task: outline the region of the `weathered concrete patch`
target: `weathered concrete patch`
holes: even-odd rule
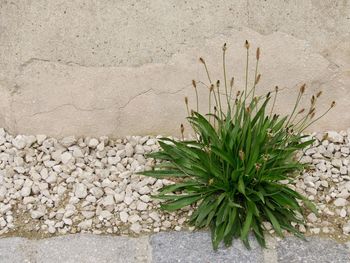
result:
[[[187,232],[164,232],[151,237],[150,241],[152,248],[152,262],[157,263],[163,263],[184,262],[188,263],[217,262],[223,263],[227,262],[231,263],[240,262],[245,263],[252,262],[264,262],[264,259],[262,250],[253,238],[250,241],[252,246],[251,250],[247,250],[241,242],[242,241],[234,241],[232,247],[228,248],[221,247],[217,252],[213,251],[210,234],[206,232],[195,232],[191,233]]]
[[[28,240],[20,238],[8,238],[0,239],[0,262],[6,263],[19,262],[32,262],[59,263],[63,262],[67,263],[80,262],[89,263],[102,262],[106,263],[110,262],[117,263],[133,262],[142,263],[150,262],[149,254],[148,237],[133,238],[125,237],[101,236],[82,234],[77,235],[71,235],[40,240]]]
[[[287,238],[278,242],[276,247],[277,251],[278,263],[297,263],[301,262],[316,263],[329,263],[341,263],[350,262],[350,254],[345,244],[340,244],[335,241],[329,239],[313,238],[308,239],[308,242],[292,237],[294,238]]]

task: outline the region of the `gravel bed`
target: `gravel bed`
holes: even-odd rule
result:
[[[83,232],[102,234],[135,235],[170,230],[193,229],[186,226],[186,220],[192,212],[190,207],[174,213],[160,211],[158,201],[151,198],[161,187],[173,183],[168,180],[162,180],[136,175],[135,172],[151,169],[154,164],[154,160],[146,158],[144,154],[159,150],[156,137],[148,136],[128,136],[123,139],[114,140],[107,137],[94,138],[90,137],[79,138],[72,136],[58,140],[44,135],[30,136],[19,135],[14,136],[0,128],[0,235],[18,235],[30,237],[43,237],[63,234]],[[350,233],[350,221],[348,216],[350,212],[349,198],[350,194],[350,142],[350,129],[346,132],[330,132],[311,135],[316,139],[313,145],[299,155],[301,162],[310,163],[310,168],[291,182],[286,183],[315,202],[319,211],[318,215],[311,213],[307,214],[308,227],[298,226],[303,233],[325,235],[347,241]],[[273,233],[270,225],[266,223],[266,227]]]

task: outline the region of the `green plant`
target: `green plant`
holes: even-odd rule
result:
[[[223,49],[224,93],[220,89],[220,82],[212,83],[207,66],[203,58],[199,59],[205,68],[209,80],[208,91],[209,113],[204,116],[198,112],[198,103],[197,82],[193,81],[193,86],[196,92],[197,111],[190,111],[187,97],[185,101],[189,117],[187,118],[198,138],[197,140],[184,140],[184,127],[181,123],[182,140],[163,138],[158,141],[162,150],[149,156],[161,161],[154,170],[142,172],[143,175],[159,178],[176,178],[176,183],[162,188],[156,198],[164,200],[161,206],[164,210],[173,211],[189,205],[194,205],[195,210],[188,222],[198,228],[211,227],[213,248],[217,249],[220,242],[224,241],[225,245],[230,246],[234,238],[240,238],[249,249],[248,233],[252,231],[261,246],[265,246],[263,221],[269,221],[278,235],[283,236],[283,229],[300,237],[304,237],[291,223],[304,224],[302,204],[316,213],[314,206],[304,197],[281,182],[283,180],[291,181],[296,173],[304,169],[304,165],[297,161],[294,154],[311,144],[313,140],[302,134],[305,129],[319,118],[315,118],[315,105],[320,92],[312,97],[309,110],[298,108],[305,91],[305,84],[300,88],[295,105],[290,115],[282,117],[272,113],[279,90],[276,86],[275,92],[262,96],[255,96],[256,88],[259,82],[258,65],[260,58],[260,48],[256,52],[256,63],[254,80],[252,86],[248,87],[249,42],[245,42],[245,46],[247,53],[245,83],[244,89],[232,97],[235,80],[227,81],[225,59],[226,43]],[[334,101],[328,110],[321,117],[334,106]],[[221,97],[225,98],[224,104]]]

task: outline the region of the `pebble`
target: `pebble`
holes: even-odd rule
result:
[[[87,195],[87,187],[83,184],[80,183],[76,185],[75,190],[75,196],[78,198],[85,198]]]

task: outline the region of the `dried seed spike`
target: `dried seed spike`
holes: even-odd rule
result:
[[[260,58],[260,48],[258,47],[256,51],[256,59],[259,60]]]
[[[311,114],[315,112],[315,108],[311,108],[313,109],[310,109],[309,114]]]
[[[300,88],[300,93],[303,94],[305,92],[306,84],[304,83]]]
[[[311,119],[315,116],[315,112],[313,112],[310,117]]]
[[[181,122],[180,129],[183,141],[184,139],[184,126]]]
[[[195,112],[192,108],[191,111],[191,116],[193,117],[194,116],[194,112]]]
[[[332,101],[331,106],[332,109],[336,104],[336,102],[334,101]]]
[[[210,92],[212,92],[214,89],[214,84],[211,84],[210,88]]]
[[[279,88],[278,86],[275,86],[275,92],[278,92]]]
[[[311,104],[314,104],[315,102],[315,97],[316,96],[312,95],[311,100]]]
[[[230,83],[230,87],[233,87],[234,83],[234,77],[232,77]]]
[[[201,57],[199,59],[201,63],[205,64],[205,60]]]
[[[238,89],[236,96],[238,97],[240,95],[241,91],[239,90]]]
[[[196,81],[194,80],[192,80],[192,84],[194,88],[198,87],[196,85]]]
[[[244,45],[246,49],[249,49],[250,45],[247,39],[245,42],[245,45]]]
[[[303,113],[305,110],[305,108],[301,109],[298,113],[299,114]]]
[[[266,96],[268,99],[270,97],[271,93],[272,92],[268,92]]]
[[[247,113],[250,113],[250,108],[249,105],[246,109]]]
[[[214,106],[214,112],[217,112],[217,108],[218,107]]]
[[[255,84],[258,84],[259,80],[260,82],[261,74],[258,74],[257,78],[256,79]]]
[[[188,105],[188,97],[185,97],[185,104]]]
[[[216,85],[219,89],[220,84],[220,80],[217,80]]]
[[[224,52],[227,50],[226,43],[224,43],[223,48],[222,48]]]
[[[316,95],[317,98],[321,96],[322,95],[322,91],[319,91]]]

